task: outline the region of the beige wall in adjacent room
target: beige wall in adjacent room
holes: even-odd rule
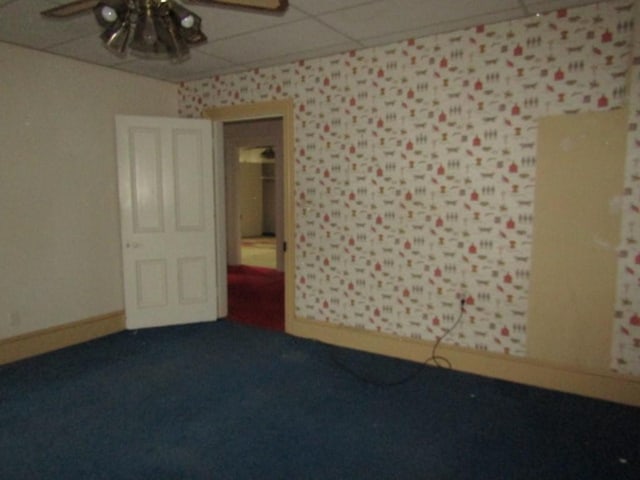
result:
[[[175,116],[177,111],[177,94],[175,85],[0,43],[0,219],[0,338],[6,338],[123,309],[114,119],[115,114]]]

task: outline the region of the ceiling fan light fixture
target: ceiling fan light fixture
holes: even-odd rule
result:
[[[178,26],[170,16],[161,17],[162,27],[157,30],[159,40],[166,48],[170,60],[175,63],[179,63],[188,59],[189,57],[189,49],[186,42],[178,30]]]
[[[188,58],[189,47],[207,42],[207,38],[201,29],[201,18],[175,0],[74,0],[67,3],[42,11],[44,17],[62,18],[81,14],[93,10],[96,20],[104,29],[100,37],[110,51],[123,57],[129,48],[132,53],[145,58],[166,58],[178,62]],[[282,13],[288,9],[288,0],[182,0],[191,3],[201,3],[205,5],[225,5],[232,7],[267,12]]]
[[[182,27],[188,29],[193,27],[195,23],[195,19],[193,15],[189,15],[181,19],[180,24]]]
[[[129,46],[132,51],[139,54],[144,57],[149,58],[153,58],[157,55],[162,55],[167,52],[167,48],[160,40],[158,31],[166,27],[152,15],[143,15],[138,16],[134,29],[133,38]]]
[[[268,160],[272,160],[275,159],[275,152],[272,146],[267,146],[261,153],[261,157]]]
[[[128,6],[126,0],[104,0],[97,3],[93,9],[96,19],[101,26],[108,27],[119,20],[123,20],[127,16]]]
[[[175,20],[179,28],[179,33],[189,45],[197,45],[206,42],[207,38],[201,30],[201,18],[190,10],[177,3],[171,2],[170,14]]]
[[[119,21],[113,24],[111,28],[106,29],[101,36],[106,48],[115,54],[122,57],[126,55],[130,35],[131,27],[129,20]]]
[[[101,16],[103,20],[109,23],[112,23],[116,21],[118,17],[117,12],[111,7],[106,5],[104,6],[103,6],[100,12]]]

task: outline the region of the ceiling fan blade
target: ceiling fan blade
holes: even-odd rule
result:
[[[47,17],[61,18],[86,13],[96,6],[99,0],[77,0],[72,2],[48,9],[41,12],[41,15]]]
[[[193,4],[209,5],[213,6],[215,5],[250,9],[275,12],[283,12],[288,8],[289,4],[288,0],[182,0],[186,3]]]

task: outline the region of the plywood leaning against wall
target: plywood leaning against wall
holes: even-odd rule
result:
[[[627,110],[619,109],[613,111],[541,118],[538,131],[533,242],[529,318],[527,329],[528,357],[591,371],[607,371],[610,364],[617,267],[616,254],[620,239],[620,224],[626,142]]]

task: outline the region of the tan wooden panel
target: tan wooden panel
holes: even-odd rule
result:
[[[609,369],[617,269],[616,255],[620,232],[620,206],[622,194],[626,145],[627,111],[616,111],[549,117],[540,120],[538,132],[532,265],[527,336],[527,352],[530,357],[555,363],[597,370]]]

